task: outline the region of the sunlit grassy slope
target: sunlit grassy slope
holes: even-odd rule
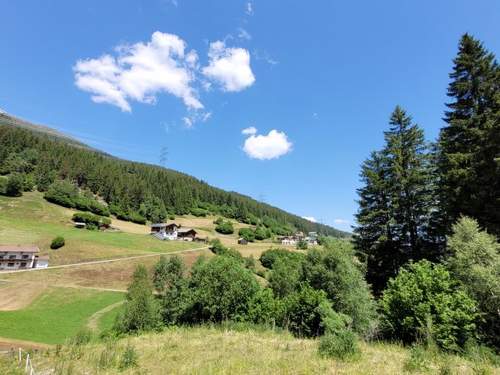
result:
[[[401,374],[408,373],[408,365],[411,361],[410,351],[398,345],[384,344],[361,344],[362,353],[360,358],[344,362],[320,357],[317,353],[318,340],[297,339],[286,333],[248,329],[240,331],[231,329],[200,327],[192,328],[170,328],[160,334],[149,334],[103,343],[91,344],[81,348],[67,347],[57,354],[53,351],[35,358],[35,363],[40,372],[55,369],[57,373],[92,374],[288,374]],[[495,369],[454,356],[444,356],[421,363],[421,370],[413,373],[434,373],[473,374],[475,369],[482,369],[489,373],[494,373]],[[127,346],[131,346],[137,355],[137,366],[123,369],[123,357]]]

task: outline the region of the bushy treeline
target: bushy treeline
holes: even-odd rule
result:
[[[460,41],[448,89],[449,102],[444,118],[445,124],[436,143],[426,143],[423,131],[401,107],[397,106],[391,116],[389,129],[384,133],[385,145],[381,150],[375,152],[362,164],[361,177],[363,185],[359,190],[359,207],[354,238],[357,254],[365,265],[367,280],[380,300],[384,332],[390,337],[411,343],[419,337],[429,336],[442,348],[457,351],[464,347],[467,341],[477,340],[499,348],[500,315],[493,305],[500,306],[500,269],[498,244],[494,236],[500,233],[500,68],[493,54],[487,51],[479,41],[466,33]]]
[[[374,332],[375,306],[368,287],[356,262],[352,248],[348,243],[331,241],[324,249],[311,250],[307,255],[292,253],[285,250],[271,250],[263,255],[262,259],[274,259],[269,274],[269,286],[262,286],[257,280],[253,267],[249,267],[239,253],[235,254],[222,246],[220,242],[211,244],[217,256],[207,259],[200,256],[189,273],[179,257],[161,258],[155,267],[152,278],[148,277],[146,269],[140,266],[135,272],[123,314],[117,319],[116,330],[124,332],[152,329],[166,325],[217,323],[228,321],[243,322],[286,329],[299,337],[313,337],[328,335],[325,348],[333,351],[331,344],[356,351],[356,335],[369,336]],[[280,272],[278,267],[283,267],[287,272]]]
[[[40,191],[47,191],[52,184],[59,180],[69,181],[82,191],[89,191],[95,196],[99,196],[108,205],[111,212],[124,219],[139,222],[149,221],[160,222],[176,214],[193,214],[197,216],[203,216],[209,213],[268,228],[276,234],[290,234],[297,230],[314,231],[328,235],[341,237],[347,234],[333,228],[316,223],[312,223],[300,217],[234,192],[228,192],[210,186],[204,182],[187,175],[157,166],[121,160],[55,137],[9,125],[8,116],[2,115],[0,121],[0,174],[12,176],[7,180],[13,185],[23,186],[14,190],[13,196],[35,187]]]

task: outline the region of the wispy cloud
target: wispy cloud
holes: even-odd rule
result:
[[[250,16],[254,15],[253,3],[249,1],[249,2],[246,3],[245,8],[245,13]]]
[[[275,65],[279,64],[279,61],[273,58],[268,52],[264,50],[254,49],[252,54],[255,58],[257,60],[264,61],[271,65]]]
[[[252,38],[251,34],[245,29],[241,27],[239,27],[238,30],[238,38],[245,40],[251,40]]]
[[[337,218],[338,219],[334,219],[334,224],[341,225],[346,225],[350,224],[350,221],[349,220]]]
[[[317,219],[315,217],[309,216],[304,216],[301,218],[303,218],[314,223],[317,223]]]

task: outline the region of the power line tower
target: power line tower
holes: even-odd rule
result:
[[[166,168],[167,163],[168,159],[168,154],[169,154],[167,146],[163,146],[160,151],[160,155],[159,159],[160,165]]]

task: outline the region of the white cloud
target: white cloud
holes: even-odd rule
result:
[[[253,135],[257,133],[257,129],[253,126],[251,126],[242,130],[242,134],[247,135]]]
[[[349,220],[341,219],[337,218],[339,219],[334,219],[334,223],[340,225],[345,225],[350,224],[350,221]]]
[[[0,109],[0,114],[6,114],[7,112],[1,108]]]
[[[212,112],[207,112],[193,111],[193,112],[186,116],[182,118],[182,120],[184,124],[187,128],[191,128],[195,123],[200,122],[204,122],[208,121],[211,117],[212,116]]]
[[[246,5],[245,13],[250,16],[254,14],[253,6],[252,2],[247,2]]]
[[[266,62],[271,65],[275,65],[279,64],[279,61],[278,61],[272,57],[271,56],[267,51],[263,50],[255,49],[252,54],[256,59],[257,60],[261,60]]]
[[[317,219],[313,217],[309,216],[304,216],[301,218],[303,218],[314,223],[317,223]]]
[[[243,149],[249,157],[261,160],[266,160],[278,158],[288,153],[292,150],[292,144],[288,139],[286,134],[273,129],[266,135],[257,135],[256,132],[248,137],[245,141]]]
[[[209,59],[209,65],[202,69],[203,74],[208,78],[219,83],[225,91],[233,92],[240,91],[252,85],[255,81],[255,77],[250,66],[250,54],[246,49],[240,48],[230,48],[226,47],[224,42],[217,41],[210,44],[210,48],[208,53]]]
[[[97,103],[106,103],[114,105],[127,112],[131,111],[130,101],[134,100],[143,103],[154,104],[159,93],[165,92],[182,99],[185,105],[190,109],[202,109],[203,105],[197,97],[196,92],[192,85],[195,78],[193,69],[198,65],[198,57],[195,51],[191,51],[186,54],[186,43],[176,35],[156,31],[153,35],[150,42],[145,43],[141,42],[131,45],[124,45],[116,48],[117,57],[107,54],[95,59],[78,60],[74,67],[75,77],[75,83],[80,89],[92,93],[91,99]]]
[[[238,27],[238,38],[246,40],[251,40],[252,38],[251,34],[246,30],[245,29],[240,27],[239,29]]]

